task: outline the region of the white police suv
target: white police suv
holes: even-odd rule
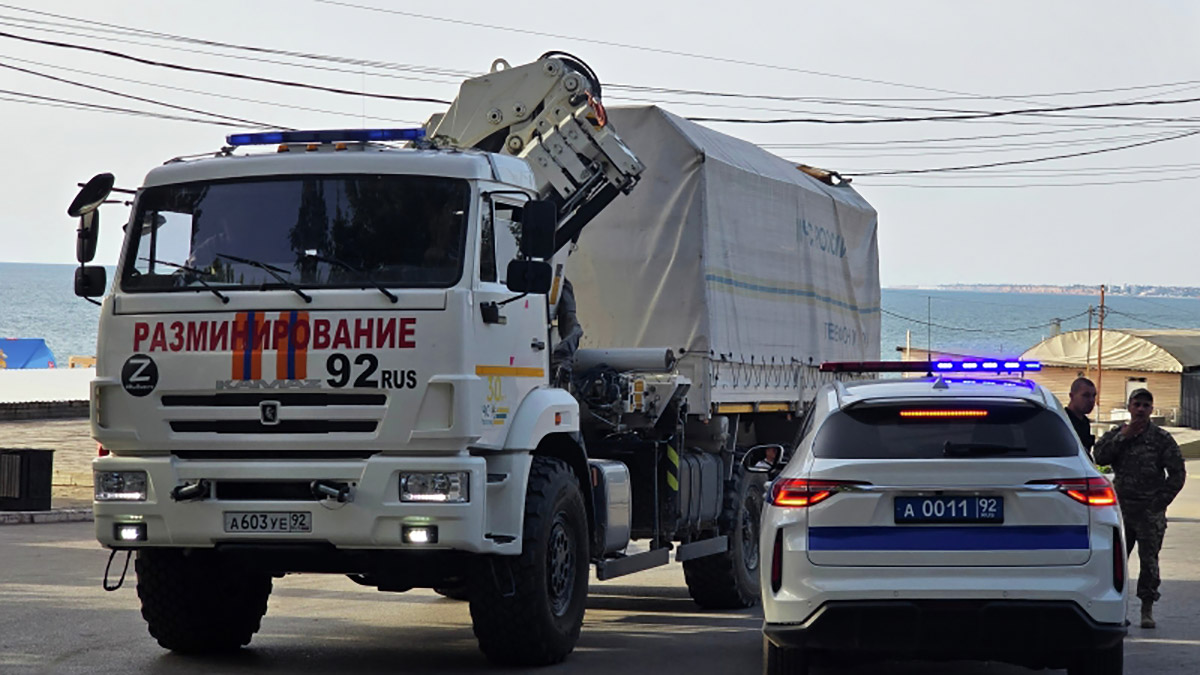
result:
[[[871,659],[996,660],[1036,667],[1065,668],[1072,675],[1119,675],[1123,669],[1126,569],[1120,516],[1112,486],[1088,460],[1059,402],[1044,388],[1028,380],[980,378],[988,371],[1036,369],[1034,364],[983,361],[929,364],[937,377],[839,382],[821,388],[792,458],[780,468],[768,446],[752,449],[744,462],[749,470],[778,473],[768,485],[761,530],[765,673],[806,674],[812,661],[832,656],[838,663]],[[852,370],[851,364],[825,364],[824,370]]]

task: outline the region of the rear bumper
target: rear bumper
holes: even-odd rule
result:
[[[766,623],[762,631],[776,645],[814,650],[851,651],[868,656],[934,659],[983,659],[1004,661],[1032,666],[1059,667],[1067,665],[1080,653],[1113,646],[1124,638],[1126,630],[1122,624],[1098,623],[1075,603],[1067,601],[923,600],[897,600],[893,601],[838,601],[824,604],[803,623],[790,624]]]

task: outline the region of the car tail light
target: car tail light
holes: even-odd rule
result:
[[[835,493],[865,483],[852,481],[812,480],[791,478],[777,480],[771,486],[771,503],[776,506],[801,508],[814,505],[830,497]]]
[[[1118,527],[1113,527],[1113,581],[1114,587],[1117,592],[1122,592],[1125,586],[1126,574],[1126,550],[1121,531]]]
[[[101,444],[98,444],[97,449],[98,457],[104,457],[109,455],[110,451]]]
[[[900,417],[905,419],[918,418],[948,419],[961,418],[982,418],[988,416],[988,411],[981,409],[904,409],[899,412]]]
[[[1088,477],[1086,478],[1062,479],[1039,481],[1033,481],[1032,484],[1051,484],[1057,486],[1064,494],[1081,503],[1091,506],[1111,506],[1117,504],[1117,497],[1111,483],[1105,477]]]
[[[773,549],[771,572],[771,587],[773,593],[778,593],[782,584],[782,529],[776,531]]]

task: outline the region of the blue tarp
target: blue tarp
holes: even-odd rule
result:
[[[42,338],[0,338],[0,369],[22,369],[55,368],[56,364],[53,354]]]

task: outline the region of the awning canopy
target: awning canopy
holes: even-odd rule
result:
[[[56,366],[53,354],[42,338],[0,338],[0,369],[54,368]]]
[[[1155,330],[1105,329],[1103,341],[1103,367],[1107,369],[1159,372],[1180,372],[1200,366],[1200,330]],[[1042,341],[1022,354],[1021,359],[1042,361],[1043,365],[1085,368],[1089,363],[1093,366],[1097,365],[1100,338],[1098,329],[1090,332],[1086,330],[1077,330],[1063,333]]]

